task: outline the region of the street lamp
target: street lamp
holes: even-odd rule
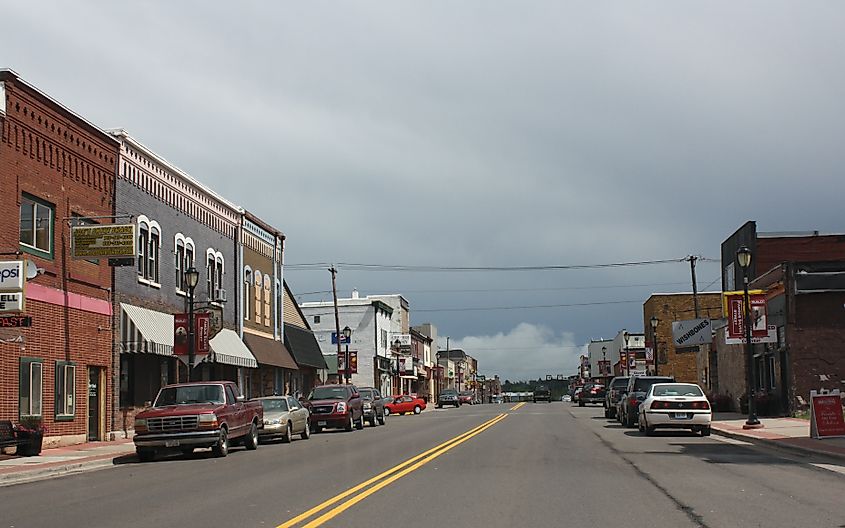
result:
[[[654,374],[657,375],[658,373],[658,366],[659,360],[658,356],[657,333],[657,328],[659,324],[659,320],[656,316],[652,316],[650,320],[650,324],[652,331],[652,349],[654,364]]]
[[[600,370],[602,375],[609,375],[609,372],[606,372],[607,369],[606,364],[606,355],[607,347],[603,345],[602,350],[602,362]]]
[[[753,368],[753,354],[751,340],[751,324],[750,307],[748,287],[749,282],[748,273],[752,258],[751,250],[745,246],[741,246],[737,251],[736,255],[738,263],[743,272],[744,292],[744,324],[746,347],[746,359],[748,394],[748,410],[749,414],[746,422],[742,428],[748,429],[761,427],[761,424],[756,415],[756,406],[754,390],[755,382],[755,377]]]
[[[188,344],[188,369],[187,380],[191,382],[191,374],[194,367],[195,355],[194,301],[195,295],[195,289],[198,283],[199,277],[199,271],[192,266],[184,272],[184,278],[185,282],[188,287],[189,313]]]
[[[344,366],[344,370],[345,380],[348,385],[350,381],[350,376],[351,370],[350,365],[349,346],[350,338],[351,340],[352,330],[346,325],[342,331],[342,333],[345,339],[346,347],[345,345]]]
[[[400,362],[400,358],[401,342],[398,338],[393,342],[396,352],[396,362],[397,384],[397,388],[399,392],[397,394],[401,395],[401,385]]]
[[[626,375],[630,376],[630,369],[629,346],[629,334],[625,329],[623,332],[623,337],[625,344],[625,361]]]

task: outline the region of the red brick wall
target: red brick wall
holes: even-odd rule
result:
[[[93,263],[69,258],[69,228],[65,219],[75,214],[86,216],[107,216],[113,214],[113,194],[118,144],[108,136],[8,72],[0,72],[0,79],[6,86],[5,116],[0,117],[0,212],[0,251],[3,259],[28,258],[45,272],[32,281],[44,286],[110,302],[112,274],[107,262]],[[3,389],[0,395],[0,418],[18,419],[18,372],[20,355],[44,358],[44,417],[51,434],[79,435],[87,433],[87,365],[106,368],[106,384],[110,382],[112,341],[111,318],[106,314],[96,314],[38,301],[28,301],[26,313],[33,317],[33,327],[22,332],[26,339],[23,352],[17,344],[1,344],[0,373]],[[19,250],[20,199],[23,192],[54,204],[53,259],[26,254],[17,257],[8,254]],[[53,423],[55,360],[76,361],[76,419],[70,422]],[[100,388],[107,395],[109,386]],[[111,223],[107,218],[100,223]]]
[[[845,260],[845,236],[839,235],[825,235],[821,236],[798,237],[757,238],[757,254],[753,257],[757,260],[756,267],[756,275],[760,276],[783,262],[803,262],[836,261]],[[741,282],[737,284],[737,290],[742,287]]]

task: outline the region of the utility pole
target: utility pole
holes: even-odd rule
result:
[[[338,363],[341,356],[341,337],[339,323],[339,317],[337,300],[336,279],[337,269],[333,266],[327,270],[330,271],[332,278],[332,286],[334,310],[336,333],[337,353]],[[340,373],[338,370],[338,384],[342,378]],[[348,369],[348,365],[344,365],[344,370]]]
[[[690,263],[691,270],[692,290],[693,294],[694,310],[694,315],[697,320],[699,317],[699,304],[697,294],[697,285],[695,268],[696,264],[697,257],[693,255],[689,255],[688,259]]]

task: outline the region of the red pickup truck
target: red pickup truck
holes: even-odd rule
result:
[[[143,462],[154,460],[157,451],[173,449],[181,450],[183,454],[191,454],[196,447],[211,447],[215,456],[226,457],[231,443],[240,442],[249,450],[256,449],[258,444],[258,429],[263,427],[263,409],[259,401],[246,401],[235,383],[227,381],[212,381],[167,385],[160,390],[152,407],[136,415],[134,441],[138,458]]]

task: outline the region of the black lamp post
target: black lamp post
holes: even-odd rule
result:
[[[623,333],[623,337],[625,344],[625,363],[626,375],[630,377],[630,368],[629,345],[629,333],[625,330]]]
[[[189,316],[188,339],[188,371],[187,380],[191,382],[191,375],[195,360],[195,344],[194,307],[195,289],[199,279],[199,271],[192,266],[184,272],[184,278],[185,282],[188,287]]]
[[[605,376],[609,377],[609,372],[607,372],[606,355],[607,347],[603,345],[602,350],[602,362],[600,370],[601,372],[602,377],[606,377]]]
[[[345,339],[346,347],[345,345],[344,364],[344,373],[346,384],[349,384],[351,371],[349,351],[349,343],[351,339],[352,331],[349,326],[345,326],[342,333]]]
[[[753,352],[751,340],[751,322],[750,305],[748,287],[749,283],[748,272],[752,258],[751,250],[744,245],[737,250],[737,261],[743,272],[744,292],[744,324],[746,347],[746,358],[748,394],[748,410],[749,414],[746,422],[743,427],[746,428],[758,428],[762,425],[756,415],[755,388],[755,375],[753,367]]]
[[[401,396],[401,383],[400,362],[400,358],[401,342],[398,338],[393,342],[396,352],[396,363],[397,383],[397,387],[394,387],[400,391],[396,393]]]
[[[654,363],[654,375],[658,375],[658,368],[659,358],[658,354],[657,333],[657,328],[659,324],[659,320],[656,316],[652,316],[650,320],[650,324],[652,331],[652,352]]]

